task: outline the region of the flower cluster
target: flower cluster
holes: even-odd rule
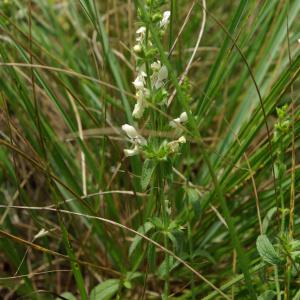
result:
[[[145,65],[141,65],[136,67],[138,72],[136,79],[132,82],[136,90],[136,95],[137,103],[135,104],[134,109],[132,114],[134,118],[139,119],[143,116],[145,109],[148,105],[147,104],[147,100],[150,95],[150,92],[148,88],[146,88],[146,79],[147,75],[145,71]],[[144,51],[145,46],[146,42],[146,32],[147,30],[145,26],[141,26],[136,32],[136,40],[137,44],[133,47],[133,49],[137,56],[141,55]]]
[[[152,93],[163,87],[168,77],[168,71],[165,65],[164,67],[159,60],[155,58],[157,50],[152,45],[150,33],[147,30],[146,26],[141,26],[136,32],[136,43],[133,49],[137,57],[136,66],[137,72],[137,76],[133,83],[136,90],[136,103],[132,114],[134,118],[139,119],[143,116],[145,110],[148,106],[147,102],[150,100]],[[161,32],[164,32],[169,22],[170,15],[170,11],[165,11],[162,16],[159,15],[154,24],[156,25]],[[145,67],[150,65],[150,68]]]
[[[141,119],[144,115],[149,103],[153,105],[160,105],[166,103],[168,94],[166,88],[168,77],[168,70],[166,66],[161,63],[158,51],[154,45],[148,22],[143,22],[136,32],[136,43],[133,48],[136,58],[136,68],[137,74],[135,79],[132,83],[135,89],[136,103],[133,110],[132,115],[135,119]],[[125,156],[133,156],[142,153],[147,157],[161,159],[171,154],[178,152],[180,144],[185,144],[186,140],[184,136],[170,142],[164,141],[157,147],[152,147],[150,138],[148,143],[138,132],[133,126],[126,124],[121,127],[134,147],[130,149],[124,149]],[[162,37],[168,26],[171,13],[167,11],[160,13],[160,8],[161,4],[157,1],[151,1],[151,10],[152,14],[150,17],[152,26],[156,29]],[[169,123],[171,127],[178,129],[178,133],[181,133],[180,126],[187,122],[188,117],[185,111],[180,116]]]
[[[133,83],[136,89],[136,93],[137,103],[136,103],[132,114],[134,118],[138,119],[142,117],[145,109],[147,106],[147,100],[146,100],[150,95],[149,89],[145,88],[146,82],[145,78],[147,77],[147,76],[144,70],[141,69],[138,74],[138,75]]]

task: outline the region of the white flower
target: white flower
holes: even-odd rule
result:
[[[132,149],[124,149],[124,153],[126,157],[129,157],[139,154],[139,149],[138,145],[134,145],[136,146]]]
[[[168,71],[166,66],[162,66],[160,61],[158,59],[158,61],[151,64],[151,68],[153,71],[153,73],[151,77],[151,82],[153,86],[157,89],[158,89],[162,86],[163,86],[164,81],[168,78]]]
[[[138,34],[144,34],[146,31],[146,27],[143,26],[139,28],[136,32]]]
[[[140,147],[146,145],[147,143],[146,139],[138,134],[137,130],[132,126],[128,124],[124,124],[123,126],[122,124],[122,129],[127,135],[130,139],[131,143],[135,146],[134,147],[133,149],[124,149],[124,153],[126,157],[133,156],[139,154],[140,150]]]
[[[136,94],[137,99],[137,103],[136,103],[132,114],[134,118],[138,119],[142,117],[143,114],[145,109],[148,105],[146,100],[146,96],[147,98],[149,94],[149,90],[147,89],[140,89],[142,90],[138,90]]]
[[[156,70],[156,72],[160,70],[161,68],[161,63],[158,59],[158,61],[152,63],[151,65],[151,69],[155,72]]]
[[[140,100],[138,99],[136,104],[135,104],[133,112],[132,111],[132,116],[137,119],[140,119],[143,115],[145,108],[145,102],[144,100]]]
[[[136,44],[135,46],[134,44],[133,51],[136,53],[141,53],[142,49],[142,46],[140,44]]]
[[[184,113],[181,113],[179,117],[174,119],[171,121],[170,121],[169,125],[174,128],[177,128],[178,126],[179,125],[186,122],[188,120],[188,116],[186,112],[182,112]]]
[[[180,118],[177,118],[173,119],[173,120],[169,122],[169,125],[174,128],[177,128],[180,123]]]
[[[171,13],[170,11],[166,11],[163,13],[163,17],[161,21],[160,22],[160,26],[161,28],[165,28],[169,23],[169,20]]]
[[[168,77],[168,70],[166,66],[162,66],[162,67],[159,72],[158,76],[158,80],[162,81],[167,79]]]
[[[181,144],[185,144],[186,142],[186,138],[183,136],[182,135],[179,139],[172,141],[167,144],[171,153],[174,153],[178,151],[180,143]]]
[[[34,236],[34,240],[35,240],[42,237],[46,236],[48,233],[48,231],[44,229],[42,229]]]
[[[128,124],[124,124],[123,126],[122,124],[122,130],[126,133],[129,138],[134,139],[138,136],[138,134],[135,128],[132,126]]]
[[[188,116],[186,112],[184,112],[180,114],[179,118],[181,123],[185,123],[188,119]]]
[[[131,140],[132,143],[140,145],[146,145],[147,143],[146,139],[140,135],[138,133],[134,127],[128,124],[124,124],[123,126],[122,124],[122,129],[127,135]]]
[[[145,81],[146,73],[142,71],[140,71],[135,80],[133,82],[133,86],[134,84],[135,88],[139,90],[139,89],[143,89],[145,84]]]
[[[177,141],[182,144],[185,144],[186,142],[186,138],[183,136],[181,136]]]
[[[136,40],[137,42],[142,43],[145,37],[146,31],[146,27],[143,26],[139,28],[136,32],[137,35]]]

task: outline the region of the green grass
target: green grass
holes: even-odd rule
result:
[[[299,20],[300,4],[298,0],[231,1],[143,0],[8,0],[0,2],[0,268],[0,299],[90,299],[97,300],[120,299],[277,299],[300,299],[299,278],[300,259],[299,224],[299,122],[300,24]],[[139,95],[132,83],[143,63],[146,76],[142,88],[146,109],[138,120],[133,114]],[[159,59],[168,74],[161,87],[156,87],[155,68],[152,64]],[[133,138],[122,130],[124,123],[138,128],[138,137]],[[186,111],[186,120],[174,129],[168,123],[179,116]],[[160,25],[163,12],[171,10],[170,24]],[[140,42],[136,41],[136,30],[145,25],[145,34]],[[138,149],[138,155],[126,158],[124,149]],[[195,55],[185,77],[183,75],[192,55]],[[142,48],[133,49],[137,42]],[[198,49],[193,48],[200,41]]]

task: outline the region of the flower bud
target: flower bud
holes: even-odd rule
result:
[[[142,48],[140,44],[136,44],[135,46],[134,44],[133,51],[138,54],[142,52]]]
[[[151,18],[153,22],[157,22],[162,20],[162,16],[160,12],[158,12],[154,14]]]
[[[182,144],[186,143],[186,139],[185,136],[181,136],[178,140],[178,142]]]

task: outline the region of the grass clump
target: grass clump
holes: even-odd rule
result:
[[[300,61],[298,40],[300,1],[243,1],[129,0],[30,1],[9,0],[0,3],[0,158],[0,251],[1,263],[0,294],[3,299],[207,299],[300,299],[299,280],[300,246],[297,184],[300,175],[298,166],[299,146],[299,83]]]

